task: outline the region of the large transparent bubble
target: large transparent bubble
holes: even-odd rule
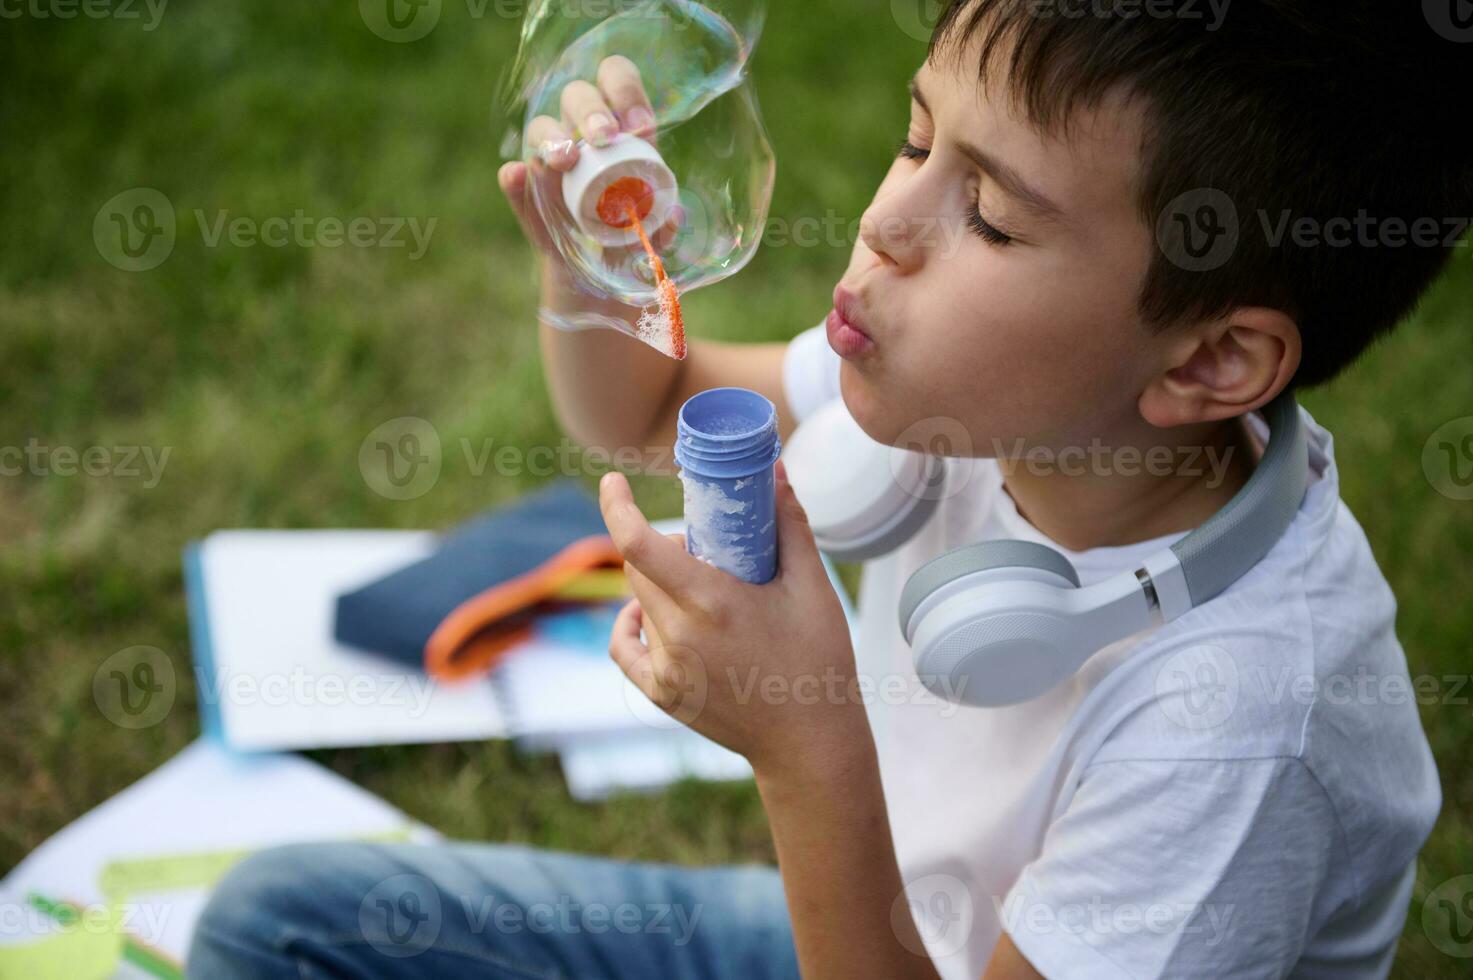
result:
[[[747,63],[761,30],[765,12],[761,0],[599,0],[533,0],[525,19],[518,56],[502,93],[521,124],[506,149],[530,164],[529,192],[563,258],[587,293],[641,307],[658,301],[656,276],[640,245],[605,245],[578,226],[563,197],[563,174],[544,166],[526,137],[527,125],[540,114],[559,118],[562,88],[574,80],[596,81],[598,66],[606,57],[622,54],[638,66],[659,127],[651,139],[678,183],[678,205],[664,234],[654,238],[667,274],[682,292],[719,281],[743,269],[756,251],[767,216],[775,172],[775,160],[747,74]],[[610,325],[592,317],[576,326]]]

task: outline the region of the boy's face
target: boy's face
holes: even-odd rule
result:
[[[861,236],[835,298],[839,313],[828,320],[830,341],[845,359],[841,380],[845,402],[869,435],[889,445],[950,436],[954,455],[993,456],[1016,440],[1059,448],[1141,425],[1137,397],[1162,368],[1159,344],[1141,321],[1136,305],[1154,249],[1153,232],[1138,214],[1136,184],[1144,128],[1138,107],[1121,97],[1075,116],[1067,134],[1044,135],[1016,114],[1001,85],[978,86],[969,52],[940,64],[926,63],[916,77],[907,149],[892,166],[866,213]]]

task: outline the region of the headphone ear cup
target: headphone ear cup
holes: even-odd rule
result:
[[[865,561],[891,552],[913,537],[935,512],[942,498],[947,472],[943,459],[881,444],[868,436],[853,418],[842,399],[835,399],[811,414],[787,440],[783,456],[792,488],[808,514],[818,548],[839,561]]]
[[[1018,540],[994,540],[982,542],[944,554],[922,566],[910,576],[901,594],[899,606],[900,627],[903,634],[910,636],[909,624],[923,602],[957,580],[976,573],[1017,568],[1038,571],[1058,577],[1074,588],[1081,586],[1078,574],[1066,557],[1055,550],[1044,545]]]
[[[1041,695],[1071,675],[1082,661],[1077,652],[1078,636],[1068,608],[1070,593],[1081,585],[1077,573],[1065,557],[1052,549],[1028,541],[989,541],[944,555],[913,573],[903,592],[900,611],[902,633],[912,645],[916,671],[923,684],[939,697],[954,702],[993,707],[1019,703]]]

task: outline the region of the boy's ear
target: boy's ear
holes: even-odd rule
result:
[[[1174,337],[1167,333],[1166,369],[1152,381],[1138,402],[1142,417],[1153,426],[1167,428],[1238,417],[1266,405],[1287,386],[1298,368],[1302,352],[1301,337],[1296,321],[1282,311],[1261,307],[1244,307],[1219,320],[1197,326]]]

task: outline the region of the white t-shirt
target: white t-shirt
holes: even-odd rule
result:
[[[856,655],[878,752],[896,851],[909,901],[930,955],[945,979],[979,978],[1003,930],[1040,973],[1052,977],[1384,977],[1390,969],[1411,893],[1416,857],[1441,807],[1439,783],[1394,625],[1395,602],[1359,526],[1339,499],[1331,436],[1306,415],[1311,445],[1311,484],[1293,525],[1265,559],[1225,593],[1171,623],[1101,650],[1069,681],[1036,701],[1004,709],[977,709],[940,702],[921,688],[897,620],[899,593],[913,571],[943,553],[984,539],[1014,538],[1050,545],[1070,559],[1085,586],[1133,568],[1177,539],[1073,553],[1049,540],[1018,514],[994,460],[949,460],[951,488],[964,483],[911,542],[863,568]],[[786,398],[799,419],[839,395],[839,361],[818,329],[796,338],[784,362]]]

